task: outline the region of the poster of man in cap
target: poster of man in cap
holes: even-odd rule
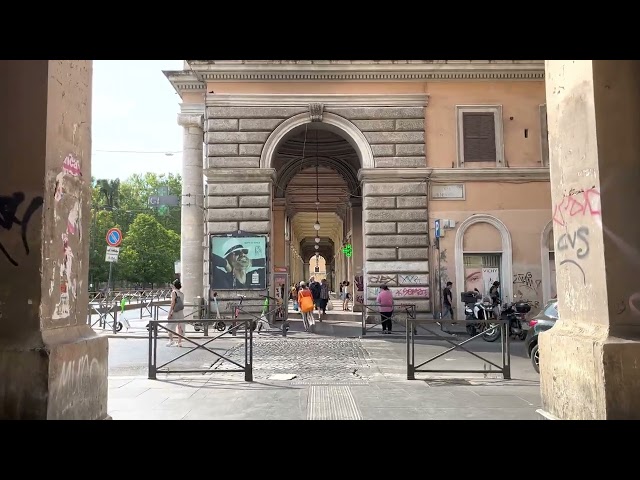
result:
[[[211,289],[216,290],[266,290],[266,237],[257,236],[249,237],[213,237],[211,239],[211,256],[212,260],[211,279]]]

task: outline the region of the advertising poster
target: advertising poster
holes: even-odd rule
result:
[[[262,236],[211,236],[211,245],[210,288],[215,291],[220,290],[266,290],[266,237]]]

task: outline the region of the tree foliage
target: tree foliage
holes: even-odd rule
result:
[[[175,195],[180,199],[182,187],[180,175],[147,173],[142,175],[135,174],[123,181],[92,178],[92,218],[90,230],[90,282],[95,288],[97,284],[106,282],[108,278],[109,264],[105,261],[106,247],[106,232],[113,227],[119,228],[123,233],[123,241],[118,262],[114,265],[117,281],[157,283],[170,281],[173,277],[174,261],[179,259],[181,210],[180,206],[158,207],[149,204],[149,198],[154,196]],[[164,252],[167,256],[161,266],[154,260],[155,250]],[[143,227],[154,235],[145,241],[135,231],[140,231]],[[137,273],[137,267],[133,267],[128,264],[139,266],[145,264],[144,274]],[[132,233],[139,236],[136,241],[126,241]],[[133,231],[131,229],[141,215],[145,215]],[[159,246],[154,242],[165,242]],[[173,250],[165,250],[171,245]],[[155,221],[150,223],[149,218]]]
[[[130,281],[135,283],[154,284],[170,282],[174,276],[174,262],[180,258],[180,238],[177,233],[165,228],[152,216],[148,214],[138,214],[128,230],[127,235],[123,238],[119,261],[121,274]]]

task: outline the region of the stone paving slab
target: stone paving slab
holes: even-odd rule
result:
[[[295,339],[256,339],[254,354],[255,382],[245,382],[242,374],[159,375],[157,380],[135,377],[109,377],[109,413],[115,419],[248,419],[252,420],[357,419],[421,420],[458,419],[537,419],[536,409],[540,407],[539,383],[527,368],[529,364],[521,358],[513,362],[514,380],[495,379],[472,374],[465,377],[446,375],[418,376],[417,380],[406,380],[404,346],[380,339],[339,339],[318,336]],[[293,380],[279,381],[267,379],[275,372],[288,372],[298,375]],[[457,353],[451,353],[451,361],[468,368],[469,360]],[[447,347],[426,345],[421,352],[431,354]],[[244,355],[244,346],[237,345],[230,348],[230,355]]]

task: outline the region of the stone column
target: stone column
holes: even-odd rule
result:
[[[0,108],[7,119],[0,151],[5,167],[0,178],[0,266],[2,273],[0,293],[0,419],[107,419],[108,379],[108,338],[97,336],[87,323],[89,239],[91,188],[91,111],[92,61],[21,61],[0,61]],[[105,231],[97,241],[104,241]]]
[[[362,304],[367,303],[365,291],[363,284],[364,280],[363,269],[363,258],[364,248],[362,226],[362,204],[360,200],[352,200],[351,216],[352,236],[352,245],[353,251],[352,255],[353,267],[353,278],[349,280],[353,283],[353,312],[362,311]],[[360,278],[362,281],[359,287]]]
[[[559,313],[560,321],[550,330],[540,335],[541,389],[544,410],[559,419],[640,419],[640,296],[637,274],[640,264],[640,224],[637,220],[637,207],[640,203],[640,135],[640,82],[640,61],[569,60],[546,62],[546,78],[551,180]]]
[[[364,204],[363,215],[364,223],[365,287],[376,287],[383,283],[387,284],[397,300],[406,303],[415,304],[418,312],[431,312],[429,281],[429,249],[426,180],[430,174],[430,170],[424,168],[388,169],[360,169],[359,177],[363,185]],[[375,292],[366,290],[367,301],[371,302],[375,300]]]
[[[310,263],[308,262],[303,262],[303,280],[306,282],[308,282],[310,278],[311,274],[310,267]]]
[[[182,187],[181,212],[181,277],[182,289],[187,303],[193,303],[196,297],[201,296],[208,299],[203,287],[204,263],[203,251],[204,231],[204,221],[203,206],[204,202],[203,189],[204,182],[203,171],[203,114],[181,113],[178,117],[178,123],[184,128],[183,135]]]

